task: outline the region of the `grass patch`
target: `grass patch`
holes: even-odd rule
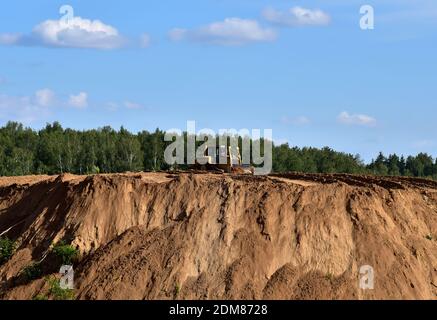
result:
[[[75,298],[74,290],[61,288],[59,279],[55,277],[51,277],[48,279],[49,289],[49,296],[53,298],[53,300],[74,300]]]
[[[44,301],[48,300],[48,296],[43,294],[39,294],[35,296],[34,296],[32,300],[37,301]]]
[[[179,296],[181,291],[181,286],[178,284],[175,285],[174,294],[176,300]]]
[[[71,265],[78,259],[79,255],[79,253],[77,249],[72,246],[67,244],[63,241],[60,241],[54,245],[52,251],[55,255],[61,259],[64,265]]]
[[[11,258],[14,253],[15,249],[15,242],[6,237],[4,238],[0,238],[0,265],[4,264],[5,263]]]
[[[331,282],[333,282],[335,278],[333,274],[331,273],[329,273],[325,275],[326,280],[327,280]]]
[[[22,273],[28,282],[29,281],[35,280],[41,278],[42,274],[42,268],[40,263],[34,263],[30,265],[25,267],[22,272]]]

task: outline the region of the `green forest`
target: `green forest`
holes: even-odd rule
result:
[[[169,166],[164,161],[164,150],[170,142],[164,142],[164,136],[165,132],[158,129],[153,132],[143,131],[134,134],[123,128],[117,131],[110,127],[105,127],[93,130],[81,131],[63,128],[58,122],[48,124],[42,129],[37,131],[15,122],[10,122],[0,128],[0,176],[14,176],[36,174],[59,174],[63,173],[86,174],[169,170]],[[406,157],[394,154],[385,156],[382,152],[369,164],[365,164],[359,156],[335,151],[327,147],[320,149],[291,147],[286,144],[273,147],[273,172],[288,172],[293,171],[309,173],[345,173],[423,177],[437,179],[437,160],[425,153]],[[187,168],[178,167],[183,170]]]

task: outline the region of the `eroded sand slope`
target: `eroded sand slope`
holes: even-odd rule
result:
[[[437,299],[437,184],[426,180],[394,178],[381,179],[341,175],[304,175],[294,174],[266,177],[234,176],[207,174],[189,174],[146,173],[118,175],[0,178],[0,232],[18,241],[19,248],[10,261],[0,268],[0,299],[30,299],[47,288],[43,278],[26,284],[19,280],[19,272],[33,261],[41,261],[52,243],[65,239],[81,250],[82,259],[75,269],[75,293],[79,299],[372,299]],[[370,264],[375,269],[375,289],[370,291],[359,290],[359,267]]]

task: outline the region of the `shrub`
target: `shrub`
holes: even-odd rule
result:
[[[69,289],[65,289],[61,288],[59,278],[58,280],[56,277],[52,277],[48,279],[48,283],[50,288],[49,291],[49,295],[55,300],[73,300],[75,299],[75,295],[73,290]]]
[[[39,301],[43,301],[48,300],[48,296],[43,294],[39,294],[35,296],[34,296],[32,300]]]
[[[15,242],[11,240],[6,237],[7,238],[0,238],[0,265],[1,265],[7,262],[12,256],[15,250]]]
[[[329,273],[325,275],[326,280],[332,282],[334,279],[335,278],[333,274],[331,273]]]
[[[41,264],[39,263],[34,263],[24,268],[22,272],[27,281],[31,281],[40,278],[42,275],[42,271]]]
[[[66,243],[62,241],[56,244],[55,244],[52,250],[54,254],[58,257],[62,259],[63,264],[67,265],[71,265],[78,258],[79,254],[78,250],[73,247],[73,246],[65,244]]]
[[[174,291],[174,296],[176,300],[178,297],[179,297],[181,289],[181,287],[178,283],[177,285],[176,283]]]
[[[430,234],[426,236],[426,239],[432,241],[433,240],[433,236]]]

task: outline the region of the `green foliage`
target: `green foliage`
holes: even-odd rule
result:
[[[152,149],[157,156],[166,143],[162,140],[148,138],[154,136],[147,132],[135,135],[122,128],[118,132],[109,127],[105,127],[97,130],[78,131],[64,128],[57,122],[48,125],[40,131],[35,131],[29,128],[24,128],[20,123],[10,122],[0,129],[0,176],[14,176],[34,174],[59,174],[63,173],[84,174],[112,173],[130,171],[152,170],[152,166],[144,168],[144,154]],[[140,144],[145,139],[152,144]],[[156,165],[161,165],[160,159],[157,158]],[[153,143],[159,144],[154,147]]]
[[[406,159],[403,157],[399,158],[395,153],[386,157],[381,152],[378,157],[374,160],[367,167],[370,171],[372,173],[376,175],[409,176],[416,177],[437,179],[437,160],[435,161],[430,155],[423,153],[419,153],[416,157],[410,156]]]
[[[75,298],[74,290],[66,289],[62,289],[60,286],[60,280],[55,277],[51,277],[48,279],[49,289],[49,295],[55,300],[74,300]]]
[[[73,300],[75,299],[75,295],[74,290],[61,288],[60,284],[60,280],[54,276],[52,276],[45,279],[49,287],[48,292],[46,293],[40,293],[33,297],[33,300],[38,301],[42,301],[49,300],[49,299],[58,301]]]
[[[180,285],[178,284],[176,284],[175,287],[174,292],[174,296],[176,300],[179,296],[181,289]]]
[[[53,246],[52,252],[58,257],[62,259],[63,264],[67,265],[71,265],[79,256],[79,253],[77,249],[70,245],[67,245],[65,242],[61,241]]]
[[[287,143],[279,146],[275,146],[273,150],[273,171],[278,172],[290,172],[292,171],[310,173],[345,173],[356,174],[365,173],[366,169],[359,156],[337,152],[327,147],[322,149],[310,148],[298,148],[296,147],[290,148]]]
[[[14,253],[15,249],[15,242],[6,237],[4,238],[0,238],[0,265],[4,264],[5,263],[11,258]]]
[[[80,131],[69,129],[65,129],[57,122],[48,125],[40,131],[35,131],[29,128],[24,128],[22,124],[10,122],[0,129],[0,176],[11,176],[35,174],[59,174],[63,173],[84,174],[113,173],[132,171],[153,171],[166,170],[170,168],[164,161],[164,150],[171,142],[164,142],[165,132],[157,129],[153,132],[144,131],[134,134],[122,127],[117,131],[108,126],[94,130]],[[291,147],[287,144],[273,146],[273,171],[277,172],[332,173],[367,174],[381,175],[425,177],[437,179],[437,161],[427,154],[423,153],[405,158],[394,154],[387,157],[381,153],[369,164],[365,165],[359,156],[335,151],[327,147],[320,149]],[[184,133],[184,139],[187,139],[187,133]],[[187,166],[180,166],[179,169],[183,169]],[[239,142],[241,148],[242,138]],[[201,145],[200,141],[195,145]]]
[[[325,277],[327,281],[333,282],[335,278],[333,274],[331,273],[327,273]]]
[[[27,281],[31,281],[37,279],[39,279],[42,275],[42,268],[40,263],[34,263],[30,265],[25,267],[22,272]]]
[[[32,300],[37,301],[45,301],[49,299],[47,295],[41,294],[37,294],[39,295],[34,296]]]

